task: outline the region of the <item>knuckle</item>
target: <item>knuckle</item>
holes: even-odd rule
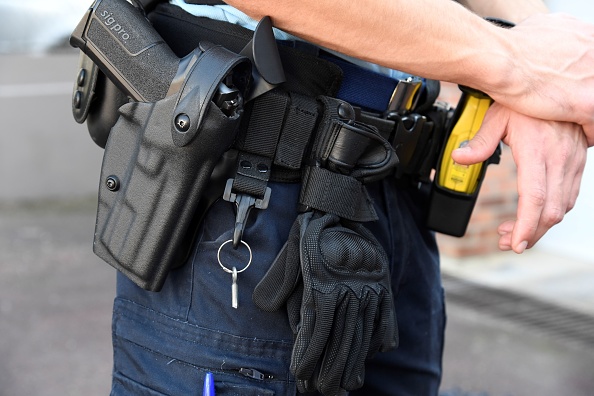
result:
[[[550,228],[551,227],[559,223],[563,220],[565,213],[566,212],[559,207],[557,206],[550,209],[544,214],[543,219],[543,223]]]
[[[486,134],[482,134],[478,133],[480,134],[475,135],[472,140],[473,140],[475,145],[482,147],[486,147],[486,148],[490,146],[490,140],[484,135]]]
[[[525,194],[523,198],[525,198],[531,205],[539,207],[543,207],[545,205],[546,201],[546,192],[544,189],[536,188]]]

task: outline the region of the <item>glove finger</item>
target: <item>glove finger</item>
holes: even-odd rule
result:
[[[339,355],[344,355],[343,346],[343,339],[347,337],[345,333],[345,328],[347,325],[347,318],[349,315],[349,306],[351,302],[348,297],[348,293],[343,289],[338,292],[336,307],[333,313],[333,324],[331,332],[319,365],[319,369],[316,375],[317,376],[318,390],[325,394],[334,394],[339,389],[344,365],[346,364],[346,359]]]
[[[365,375],[365,362],[367,357],[374,328],[374,321],[378,307],[379,299],[376,293],[366,288],[366,298],[362,301],[359,312],[355,336],[355,341],[358,348],[352,352],[352,357],[347,363],[345,370],[345,375],[343,387],[348,390],[352,390],[357,389],[363,386]]]
[[[354,357],[353,352],[358,348],[356,336],[357,318],[359,311],[359,302],[357,296],[354,296],[351,292],[345,291],[339,303],[335,312],[335,324],[326,348],[320,369],[318,380],[318,388],[321,393],[332,395],[337,394],[341,389],[343,383],[346,382],[345,373],[345,368],[348,362]]]
[[[374,325],[374,330],[370,344],[368,355],[368,359],[380,351],[384,352],[396,347],[397,347],[399,342],[397,322],[392,295],[389,293],[382,293],[379,297],[379,308],[373,321]]]
[[[252,299],[256,305],[261,309],[269,312],[277,310],[282,307],[293,292],[301,277],[299,258],[298,252],[299,246],[299,225],[296,221],[292,227],[287,241],[264,276],[256,286],[252,295]]]
[[[301,312],[301,327],[298,332],[294,344],[291,361],[291,371],[298,380],[311,381],[321,356],[327,343],[333,324],[333,317],[336,303],[335,296],[322,294],[314,292],[315,301],[304,300]]]
[[[290,325],[294,335],[298,334],[298,328],[301,321],[301,308],[302,304],[304,287],[301,279],[293,292],[289,297],[287,301],[287,313]]]
[[[308,393],[315,392],[316,390],[315,386],[311,380],[301,380],[297,379],[296,381],[298,393]]]

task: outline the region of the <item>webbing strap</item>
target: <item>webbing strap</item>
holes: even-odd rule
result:
[[[278,145],[274,164],[286,168],[293,170],[301,170],[302,163],[310,138],[311,134],[315,128],[318,116],[318,104],[314,99],[294,93],[290,93],[291,103],[287,111],[285,125]]]
[[[284,117],[289,101],[288,95],[280,90],[273,90],[255,99],[252,109],[247,130],[241,144],[236,174],[232,189],[233,193],[242,193],[250,195],[256,198],[263,198],[266,192],[267,183],[270,179],[271,169],[279,137],[282,129]]]
[[[352,221],[363,222],[374,221],[378,218],[367,190],[362,183],[352,177],[336,173],[320,167],[308,167],[304,179],[304,186],[301,190],[300,203],[308,208],[316,209],[324,212],[336,214],[341,217]]]
[[[316,123],[317,109],[313,101],[295,94],[292,101],[287,93],[279,89],[275,89],[257,97],[252,103],[246,127],[242,137],[236,146],[239,152],[235,177],[228,180],[223,197],[226,201],[233,202],[237,205],[237,213],[233,236],[233,247],[237,248],[242,239],[247,219],[252,208],[267,209],[272,190],[267,185],[271,177],[272,166],[279,144],[283,153],[276,157],[284,168],[294,172],[299,171],[304,153],[307,148],[307,143]],[[292,142],[296,143],[291,148]],[[298,136],[302,137],[295,141]]]

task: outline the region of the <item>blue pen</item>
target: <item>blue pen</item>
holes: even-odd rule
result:
[[[215,396],[214,376],[211,372],[207,372],[205,378],[203,392],[203,396]]]

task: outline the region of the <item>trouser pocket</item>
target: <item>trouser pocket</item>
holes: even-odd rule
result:
[[[119,373],[114,374],[111,396],[122,396],[126,395],[133,396],[165,396],[166,394],[152,389],[131,379],[126,377]],[[215,392],[217,396],[271,396],[275,395],[275,391],[252,385],[238,384],[224,380],[222,381],[216,380],[215,385]],[[189,395],[202,395],[202,388],[201,384],[195,384],[194,391]]]
[[[128,300],[116,299],[114,306],[113,328],[114,364],[112,395],[163,395],[176,396],[201,395],[206,373],[213,372],[216,395],[295,395],[295,384],[289,372],[289,366],[292,343],[240,337],[201,327],[166,316]]]

